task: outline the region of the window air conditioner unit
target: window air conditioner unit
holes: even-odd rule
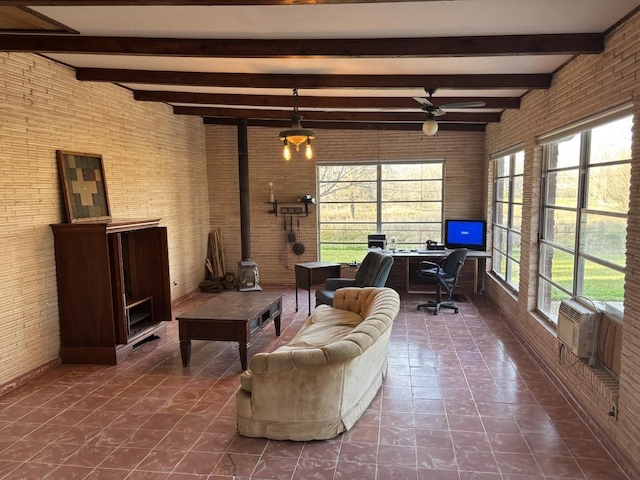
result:
[[[581,358],[585,358],[592,355],[594,346],[595,328],[595,321],[596,315],[594,311],[586,307],[574,300],[563,300],[560,304],[558,317],[557,334],[558,339],[570,349],[573,354]]]

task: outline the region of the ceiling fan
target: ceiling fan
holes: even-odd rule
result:
[[[427,120],[423,123],[422,130],[425,135],[431,136],[436,134],[438,130],[438,125],[434,118],[446,114],[446,109],[453,108],[468,108],[481,107],[485,106],[485,101],[474,101],[457,103],[445,104],[438,106],[434,105],[432,97],[437,89],[435,88],[425,88],[425,92],[429,95],[429,99],[418,97],[413,97],[416,101],[422,105],[421,109],[427,113]]]

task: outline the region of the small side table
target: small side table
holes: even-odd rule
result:
[[[314,285],[323,284],[327,278],[339,278],[340,274],[341,264],[332,262],[309,262],[305,263],[299,263],[295,264],[296,294],[296,311],[298,311],[298,287],[308,291],[309,311],[309,316],[311,313],[311,287]]]

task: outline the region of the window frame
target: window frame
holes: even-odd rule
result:
[[[631,157],[603,162],[591,162],[590,152],[592,132],[599,127],[630,117],[633,125],[633,115],[630,106],[624,106],[607,115],[600,115],[595,118],[567,128],[538,140],[543,149],[542,159],[539,228],[538,265],[536,304],[536,310],[551,323],[557,325],[557,309],[553,304],[553,289],[568,298],[573,298],[605,311],[611,316],[622,319],[624,311],[624,297],[619,311],[611,306],[612,300],[593,300],[582,295],[585,283],[584,261],[615,271],[624,277],[626,269],[626,256],[624,265],[619,265],[584,250],[586,240],[582,240],[582,231],[585,220],[590,214],[605,217],[623,219],[628,223],[628,211],[624,213],[595,209],[588,205],[589,182],[594,168],[604,168],[622,165],[631,165]],[[577,190],[575,207],[558,205],[555,198],[553,204],[549,203],[550,174],[577,171]],[[548,215],[553,211],[574,213],[575,217],[573,241],[573,245],[569,246],[556,239],[549,239]],[[579,135],[579,144],[578,165],[549,167],[553,148],[575,136]],[[544,264],[545,260],[554,251],[573,256],[571,286],[562,285],[558,279],[553,280],[553,271],[549,269],[549,264]],[[543,288],[549,292],[548,297],[543,295]],[[628,238],[625,231],[625,245]]]
[[[371,203],[375,203],[375,230],[369,233],[384,233],[389,230],[389,226],[394,224],[437,225],[440,231],[440,241],[442,241],[444,218],[445,180],[446,163],[444,158],[428,158],[430,159],[412,160],[403,159],[379,161],[343,161],[317,162],[316,169],[316,177],[318,212],[318,261],[324,261],[322,254],[324,245],[352,245],[361,246],[365,253],[367,248],[367,239],[351,242],[327,242],[322,240],[322,229],[323,225],[339,224],[344,222],[323,222],[320,214],[323,204],[350,204],[355,202],[327,202],[322,199],[322,183],[333,183],[321,181],[320,168],[336,166],[353,167],[373,164],[376,168],[375,180],[376,184],[375,200]],[[400,164],[437,165],[441,166],[441,177],[434,179],[417,180],[413,179],[407,181],[438,182],[441,194],[439,200],[421,200],[421,202],[428,202],[439,203],[438,214],[440,220],[432,222],[383,220],[383,207],[385,203],[392,203],[383,199],[383,186],[386,181],[400,181],[396,179],[388,180],[383,179],[383,167],[390,165],[398,165]],[[420,242],[405,242],[398,244],[398,248],[418,248],[423,247],[425,239]],[[407,200],[403,201],[393,200],[393,203],[415,203],[417,200]],[[391,237],[387,232],[387,243]],[[373,225],[373,221],[364,223]]]
[[[514,292],[519,292],[520,277],[514,278],[512,272],[513,264],[518,264],[518,272],[520,272],[520,258],[516,259],[513,253],[513,234],[517,234],[520,238],[520,246],[522,241],[522,223],[519,230],[513,226],[514,205],[519,205],[522,211],[524,204],[524,197],[517,203],[514,196],[515,192],[514,186],[516,178],[521,179],[524,187],[524,176],[525,154],[523,145],[519,145],[491,156],[494,170],[493,181],[492,249],[491,255],[492,261],[491,269],[494,275]],[[508,197],[506,201],[502,200],[498,195],[499,180],[507,180],[508,190]],[[498,203],[506,206],[507,225],[498,224]],[[506,238],[506,251],[502,252],[497,246],[496,237],[499,230]],[[508,158],[508,174],[499,176],[498,162]],[[496,254],[501,255],[505,260],[505,267],[504,274],[496,269]],[[522,155],[522,165],[519,173],[516,173],[516,163]]]

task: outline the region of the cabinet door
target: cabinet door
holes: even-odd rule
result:
[[[108,234],[111,265],[111,276],[113,296],[115,332],[117,344],[127,344],[128,333],[125,306],[125,287],[123,265],[123,258],[122,254],[121,237],[119,233]]]
[[[153,297],[153,309],[154,319],[161,321],[171,320],[171,307],[169,277],[169,268],[167,246],[167,231],[164,226],[123,233],[122,237],[123,245],[126,241],[127,256],[128,260],[131,292],[126,292],[135,295],[149,295]]]
[[[114,346],[113,298],[111,288],[109,247],[104,231],[88,226],[81,229],[67,229],[55,232],[55,247],[61,344],[63,355],[69,349],[87,349]]]

